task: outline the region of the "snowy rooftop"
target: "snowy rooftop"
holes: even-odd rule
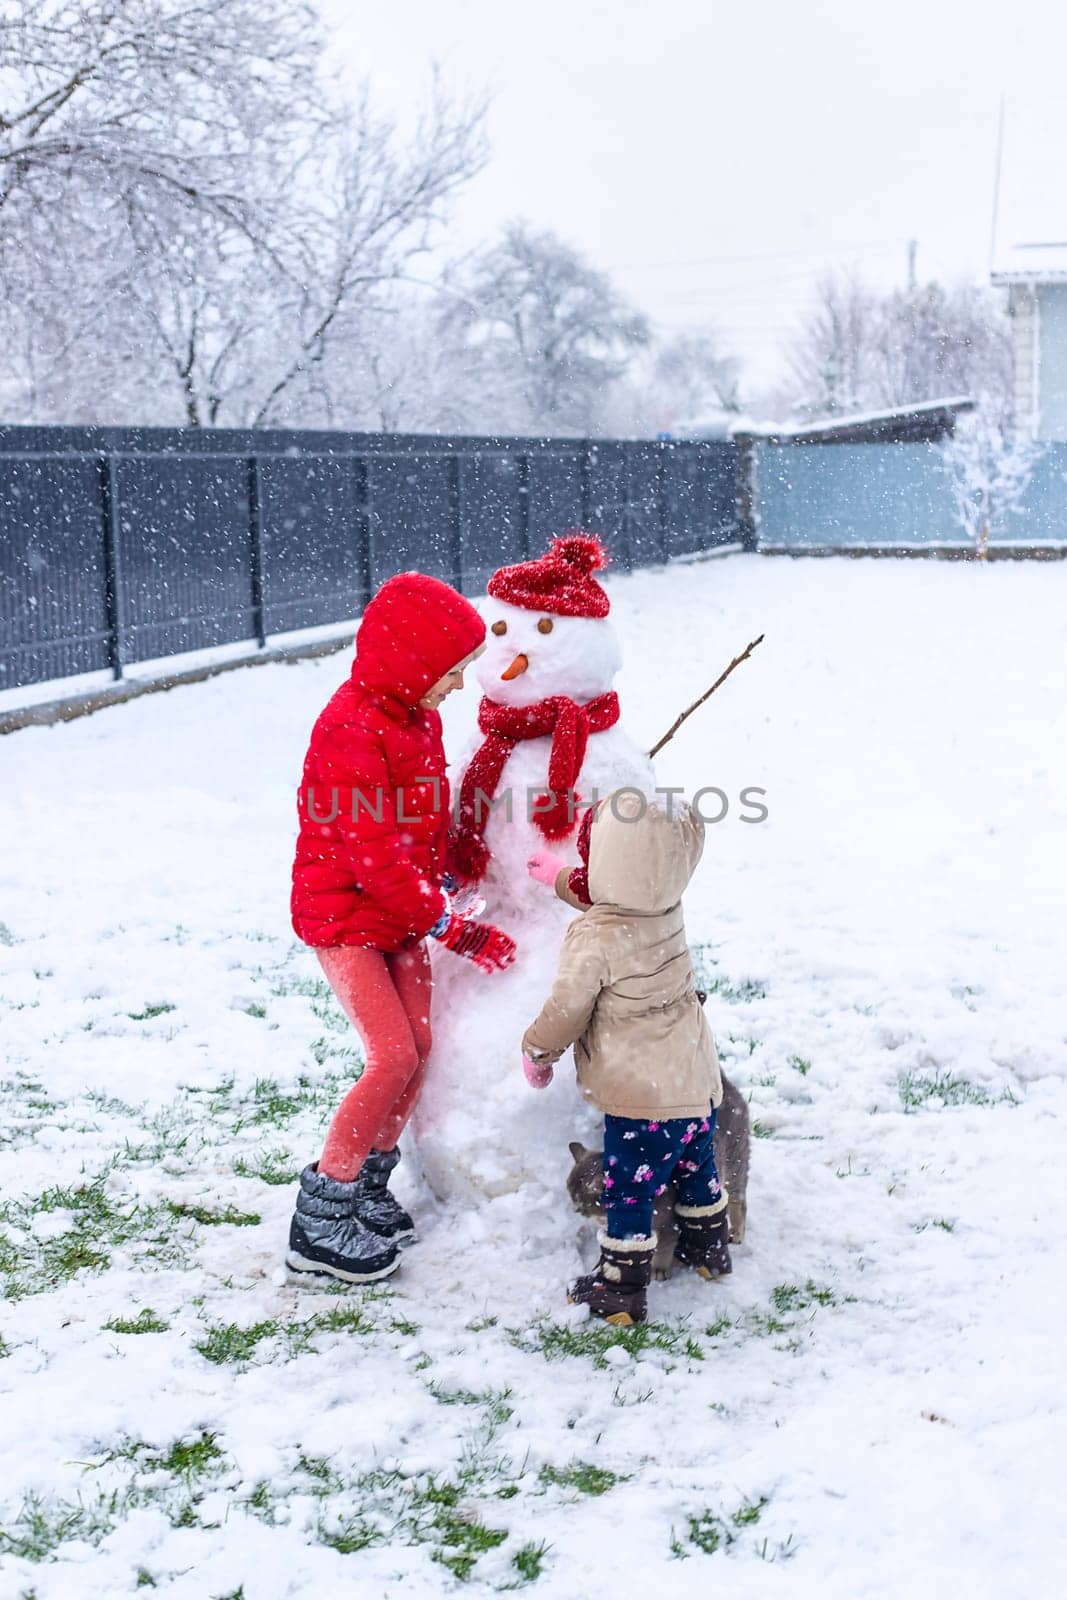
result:
[[[1067,202],[1063,182],[1063,151],[1067,138],[1067,98],[1030,100],[1006,104],[998,173],[991,272],[993,282],[1067,280]]]
[[[852,412],[821,420],[787,424],[776,423],[750,424],[734,429],[735,434],[746,434],[772,441],[796,443],[815,442],[860,442],[864,441],[938,438],[951,433],[960,414],[974,409],[974,400],[966,396],[949,396],[899,407]]]

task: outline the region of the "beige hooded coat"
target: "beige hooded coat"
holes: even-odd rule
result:
[[[588,876],[591,906],[567,928],[553,991],[523,1039],[523,1050],[532,1060],[554,1062],[573,1044],[579,1086],[585,1098],[606,1114],[635,1119],[661,1119],[705,1115],[723,1099],[716,1049],[697,996],[680,900],[703,851],[703,823],[688,807],[675,805],[673,817],[633,792],[625,789],[601,804],[591,829]]]

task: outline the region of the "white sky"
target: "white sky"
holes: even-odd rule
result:
[[[414,105],[435,59],[451,82],[489,90],[490,165],[458,202],[448,246],[457,252],[490,237],[513,215],[553,228],[586,252],[661,327],[716,325],[756,386],[774,379],[797,312],[825,267],[851,265],[882,284],[905,281],[907,239],[918,239],[918,274],[986,279],[989,263],[994,167],[1000,100],[1060,93],[1067,50],[1067,7],[1055,0],[617,0],[322,0],[346,74],[370,78],[379,105],[400,110]]]

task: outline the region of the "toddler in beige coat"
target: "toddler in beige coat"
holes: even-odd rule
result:
[[[729,1273],[727,1199],[716,1170],[712,1135],[722,1088],[714,1043],[697,995],[680,899],[703,853],[703,823],[687,805],[649,799],[633,790],[620,790],[587,813],[578,844],[587,868],[573,871],[544,851],[532,858],[528,869],[571,903],[588,908],[566,931],[553,990],[523,1039],[524,1071],[534,1088],[548,1085],[554,1063],[573,1044],[579,1089],[604,1115],[604,1199],[607,1222],[595,1271],[578,1279],[568,1297],[609,1321],[626,1325],[644,1320],[655,1240],[652,1229],[653,1200],[674,1181],[679,1235],[675,1258],[707,1278]]]

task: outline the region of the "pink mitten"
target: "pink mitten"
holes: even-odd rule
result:
[[[554,888],[560,871],[567,865],[562,858],[547,850],[538,850],[527,860],[527,869],[531,877],[549,887]]]
[[[551,1083],[553,1076],[553,1067],[551,1063],[545,1062],[536,1062],[527,1056],[523,1054],[522,1065],[524,1074],[531,1087],[535,1089],[544,1089]]]

